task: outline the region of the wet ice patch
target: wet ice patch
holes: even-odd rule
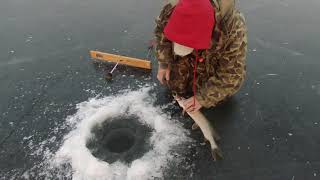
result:
[[[6,66],[9,65],[15,65],[25,63],[29,63],[35,61],[33,60],[35,59],[26,57],[18,58],[14,57],[12,58],[8,61],[4,62],[0,62],[0,67]],[[10,51],[11,54],[12,52],[12,54],[16,52],[12,51]]]
[[[317,85],[312,85],[311,87],[319,96],[320,94],[320,84],[315,84]]]
[[[273,49],[277,51],[280,49],[285,52],[293,56],[302,56],[305,54],[297,50],[288,48],[289,47],[279,45],[275,43],[268,41],[265,40],[260,38],[256,38],[254,39],[257,44],[262,47],[268,49]]]
[[[189,140],[181,124],[177,121],[172,120],[169,116],[162,112],[160,108],[153,106],[153,99],[149,94],[150,88],[144,88],[138,91],[124,93],[123,95],[112,97],[99,98],[94,98],[82,103],[78,104],[78,110],[76,114],[67,118],[67,124],[75,128],[64,137],[64,142],[57,152],[52,155],[47,161],[47,171],[42,174],[49,173],[50,169],[55,171],[69,171],[62,173],[56,173],[74,179],[137,179],[141,180],[146,179],[153,179],[156,177],[161,178],[164,169],[169,162],[178,160],[179,159],[171,154],[176,153],[174,149]],[[122,116],[125,114],[138,116],[141,123],[152,128],[152,133],[149,142],[153,147],[141,157],[128,164],[123,162],[117,161],[113,163],[108,163],[98,159],[92,155],[90,151],[86,146],[87,140],[92,137],[91,129],[95,126],[115,117]],[[25,174],[25,177],[29,177],[29,174]]]

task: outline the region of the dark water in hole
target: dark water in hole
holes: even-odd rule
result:
[[[109,163],[112,163],[119,160],[120,161],[128,163],[132,162],[132,161],[141,157],[152,148],[149,139],[151,135],[152,129],[146,125],[142,124],[139,120],[137,116],[124,116],[120,117],[116,117],[111,119],[108,119],[100,125],[96,125],[91,131],[93,137],[87,141],[87,146],[94,156],[100,159]]]
[[[106,140],[104,143],[102,142],[105,146],[110,152],[119,153],[121,153],[127,151],[134,145],[135,141],[134,132],[132,132],[132,130],[128,128],[122,128],[120,129],[114,130],[107,135]],[[120,142],[122,143],[119,143]]]

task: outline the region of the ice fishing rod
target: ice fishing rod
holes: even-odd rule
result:
[[[150,56],[153,54],[151,53],[154,49],[154,43],[153,41],[149,41],[147,56],[145,57],[150,61],[138,59],[137,58],[133,58],[117,55],[99,52],[97,51],[90,51],[91,57],[92,58],[93,58],[105,61],[109,61],[116,62],[115,66],[112,69],[106,76],[105,79],[109,81],[112,80],[113,74],[119,64],[128,64],[126,65],[137,67],[151,70],[152,66],[151,68]],[[103,91],[107,86],[104,86],[100,92],[96,97],[98,97]],[[118,57],[120,59],[114,59]]]
[[[122,64],[134,67],[146,69],[151,70],[152,68],[150,58],[151,53],[154,48],[154,43],[153,41],[149,41],[148,48],[148,52],[146,58],[146,60],[142,59],[135,58],[129,57],[113,54],[95,51],[90,51],[91,57],[91,58],[101,60],[103,61],[114,62],[116,63],[110,72],[107,73],[105,77],[106,80],[112,80],[113,76],[113,73],[116,69],[119,64]]]
[[[115,70],[119,63],[118,61],[111,71],[107,74],[105,78],[107,79],[105,80],[112,80],[113,74],[112,74],[114,70]]]

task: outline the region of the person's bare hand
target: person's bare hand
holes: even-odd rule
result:
[[[170,80],[170,70],[167,66],[167,68],[164,68],[159,65],[157,76],[157,79],[161,82],[159,83],[164,84],[166,82]]]
[[[195,106],[194,103],[194,97],[192,97],[190,98],[185,100],[183,104],[185,108],[184,110],[187,112],[192,113],[201,109],[202,107],[198,100],[195,97]]]

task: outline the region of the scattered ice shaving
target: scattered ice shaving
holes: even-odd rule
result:
[[[76,114],[67,118],[67,125],[75,128],[64,137],[64,141],[62,145],[56,153],[50,153],[50,149],[45,149],[40,145],[41,150],[33,152],[36,154],[42,151],[47,157],[45,161],[46,166],[43,171],[49,171],[40,173],[50,178],[50,172],[58,170],[54,177],[59,179],[71,178],[75,180],[79,179],[94,180],[124,179],[131,180],[141,180],[159,178],[163,177],[163,170],[169,162],[178,161],[178,157],[174,157],[174,148],[190,140],[187,136],[187,132],[178,121],[173,120],[160,110],[162,108],[153,106],[153,98],[149,94],[150,88],[142,88],[141,90],[130,92],[124,92],[122,95],[114,97],[94,98],[76,105],[78,110]],[[151,127],[153,132],[149,142],[153,145],[153,149],[146,153],[140,158],[135,160],[130,164],[125,164],[119,161],[110,164],[94,157],[86,147],[86,142],[88,138],[92,137],[91,128],[96,125],[103,122],[107,119],[119,116],[125,114],[133,114],[138,116],[140,122]],[[25,172],[24,177],[28,178],[35,173],[31,171]],[[59,177],[59,173],[70,177]],[[71,169],[65,166],[70,165]],[[66,171],[62,173],[58,171]]]
[[[278,76],[278,74],[268,73],[270,74],[265,74],[268,76]]]

